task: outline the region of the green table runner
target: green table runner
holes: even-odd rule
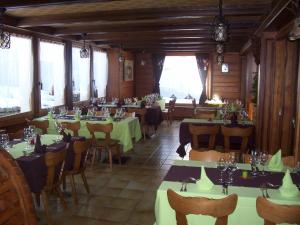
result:
[[[133,145],[132,138],[134,138],[136,142],[140,140],[142,136],[139,122],[138,118],[129,117],[118,122],[113,122],[113,129],[111,133],[111,138],[117,140],[121,141],[120,142],[123,146],[123,151],[126,152],[133,148]],[[79,131],[79,136],[83,136],[87,138],[90,138],[90,134],[86,126],[86,122],[93,123],[99,123],[104,124],[109,122],[105,121],[94,121],[82,120],[80,121],[81,127]],[[51,134],[58,134],[58,133],[55,127],[55,120],[51,119],[49,120],[49,124],[48,133]],[[75,120],[69,120],[59,119],[56,121],[61,122],[75,122]],[[104,134],[102,133],[96,133],[96,138],[104,138]],[[47,117],[41,117],[36,119],[37,120],[44,120],[49,118]]]
[[[176,225],[175,211],[169,205],[167,197],[167,189],[172,189],[183,196],[192,196],[190,197],[199,196],[217,199],[226,197],[222,192],[222,186],[218,185],[214,185],[211,191],[202,191],[198,190],[196,184],[191,183],[187,185],[188,192],[179,192],[181,186],[181,182],[175,182],[163,181],[157,192],[155,207],[156,225]],[[256,211],[256,198],[262,195],[259,188],[237,187],[228,186],[228,194],[236,193],[238,196],[238,201],[236,209],[228,218],[228,224],[233,225],[263,225],[263,220],[258,215]],[[275,189],[269,189],[268,192],[271,197],[269,200],[279,204],[287,204],[291,205],[296,204],[300,204],[300,196],[292,198],[286,198],[281,195],[279,190]],[[193,215],[187,216],[189,225],[197,225],[202,224],[209,225],[215,223],[215,219],[209,216]],[[196,166],[201,167],[202,165],[206,167],[216,167],[216,163],[212,163],[196,161],[175,161],[173,165],[186,166]],[[242,169],[250,169],[250,166],[245,164],[238,164],[238,167]]]

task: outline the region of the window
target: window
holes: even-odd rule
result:
[[[94,59],[93,66],[94,75],[95,85],[95,90],[94,97],[105,97],[106,95],[106,88],[108,76],[108,64],[107,53],[98,51],[94,51],[93,58]]]
[[[176,103],[192,103],[192,99],[194,98],[198,101],[202,92],[203,87],[201,82],[197,64],[196,57],[194,56],[166,56],[162,73],[160,81],[160,92],[162,97],[168,102],[171,96],[172,96],[177,98]]]
[[[41,108],[48,108],[60,105],[64,105],[65,101],[64,102],[65,80],[65,73],[64,50],[64,45],[60,44],[52,43],[41,41],[40,44],[40,70],[41,92]]]
[[[72,49],[72,74],[73,82],[72,80],[73,86],[73,102],[88,100],[90,97],[90,58],[81,58],[80,55],[80,48],[74,47]]]
[[[5,116],[21,112],[27,112],[31,111],[32,96],[33,78],[33,73],[32,50],[32,46],[31,39],[29,38],[11,36],[11,45],[10,49],[0,49],[0,116]]]

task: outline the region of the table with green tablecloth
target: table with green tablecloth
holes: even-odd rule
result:
[[[183,196],[188,196],[193,197],[200,196],[209,198],[218,199],[226,197],[222,192],[222,186],[215,184],[211,190],[207,191],[202,191],[198,189],[196,184],[190,182],[187,186],[187,192],[180,192],[181,186],[181,182],[168,181],[164,180],[157,191],[155,206],[156,225],[176,225],[175,211],[170,207],[167,196],[167,190],[171,189]],[[256,198],[262,195],[260,188],[241,186],[229,186],[228,190],[228,194],[234,193],[238,195],[238,200],[236,210],[228,217],[228,224],[233,225],[263,225],[263,219],[258,216],[256,209]],[[270,196],[269,200],[275,203],[291,205],[300,204],[300,195],[291,198],[283,197],[278,189],[269,189],[268,192]],[[204,224],[206,225],[215,224],[215,219],[212,217],[200,215],[188,215],[187,217],[189,225],[195,225]],[[174,165],[184,168],[189,167],[199,167],[203,166],[206,168],[216,168],[216,163],[212,163],[196,161],[188,161],[182,160],[180,161],[175,161]],[[250,170],[250,165],[244,164],[238,164],[239,169],[243,169]]]
[[[136,142],[140,140],[142,136],[139,122],[138,118],[130,117],[117,121],[113,121],[113,129],[111,133],[111,138],[117,140],[119,140],[121,145],[123,145],[123,151],[126,152],[133,148],[133,144],[132,139],[134,138]],[[109,123],[108,121],[97,121],[81,120],[80,123],[81,126],[79,132],[79,136],[84,136],[82,137],[90,138],[90,134],[86,126],[86,122],[93,123],[98,123],[102,124]],[[49,119],[49,124],[48,133],[51,134],[56,134],[58,133],[55,127],[55,120],[51,119]],[[75,120],[59,119],[56,121],[61,122],[75,122]],[[96,138],[104,138],[104,133],[98,133],[98,132],[94,134],[96,134]],[[44,120],[49,118],[47,117],[41,117],[36,119],[37,120]]]

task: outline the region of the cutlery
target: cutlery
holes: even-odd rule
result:
[[[266,198],[270,198],[269,194],[268,193],[268,188],[266,183],[265,182],[262,186],[263,190],[264,188]]]
[[[189,183],[185,182],[185,185],[183,191],[186,192],[187,192],[187,184]]]
[[[267,185],[268,186],[273,187],[271,188],[276,188],[280,187],[280,185],[276,185],[268,182]]]
[[[184,182],[182,182],[181,186],[182,184],[180,191],[181,193],[183,190]]]

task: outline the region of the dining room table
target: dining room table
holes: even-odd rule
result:
[[[191,133],[189,131],[189,124],[192,124],[202,126],[210,126],[217,125],[221,126],[222,125],[232,127],[238,127],[242,128],[253,127],[255,126],[253,122],[254,121],[246,120],[238,120],[234,125],[230,120],[212,119],[202,119],[188,118],[184,118],[180,124],[179,133],[179,142],[180,144],[176,151],[179,155],[179,156],[183,158],[186,154],[185,146],[190,143],[191,143],[192,137]],[[223,145],[224,140],[222,135],[220,131],[216,137],[216,145]],[[249,137],[248,142],[248,147],[249,149],[253,148],[254,142],[254,133]],[[241,143],[241,139],[237,137],[235,137],[230,140],[235,143]],[[199,139],[204,142],[208,142],[208,136],[203,137]]]
[[[66,147],[67,143],[62,135],[50,134],[45,134],[40,136],[41,144],[45,146],[45,150],[42,152],[35,152],[35,145],[30,144],[23,139],[17,139],[9,142],[7,150],[17,162],[21,169],[29,185],[31,192],[36,193],[41,193],[42,188],[44,187],[47,175],[47,170],[45,162],[45,153],[48,152],[60,151]],[[68,140],[69,144],[69,148],[67,149],[67,153],[65,161],[65,165],[64,169],[67,170],[72,169],[73,164],[75,155],[73,149],[73,141],[83,141],[86,139],[83,137],[72,137]]]
[[[217,168],[217,163],[211,162],[184,160],[176,160],[170,168],[163,180],[157,191],[155,205],[155,209],[156,225],[176,225],[176,219],[175,212],[171,207],[168,201],[167,190],[171,189],[181,195],[187,197],[205,197],[211,199],[220,199],[234,193],[238,195],[238,200],[236,208],[232,214],[228,218],[228,224],[235,225],[260,225],[264,224],[263,219],[257,214],[256,207],[256,200],[258,196],[262,196],[261,186],[267,184],[267,191],[269,196],[268,200],[277,204],[296,205],[300,205],[300,196],[298,191],[297,196],[287,197],[278,189],[282,184],[282,180],[285,174],[286,168],[281,171],[272,171],[266,168],[267,176],[262,176],[258,175],[254,176],[251,175],[251,168],[250,164],[237,164],[238,169],[233,174],[233,183],[228,186],[228,193],[224,194],[223,187],[219,180],[220,176],[220,172]],[[192,225],[207,224],[205,225],[215,224],[215,218],[202,215],[191,215],[187,215],[188,224]],[[211,189],[204,189],[194,181],[201,177],[202,172],[201,167],[205,168],[206,176],[214,183]],[[300,171],[291,173],[291,177],[294,183],[299,189],[300,181]],[[186,191],[182,191],[183,182],[186,182]],[[244,176],[246,170],[248,176]]]
[[[109,123],[113,123],[113,129],[111,133],[111,138],[119,141],[123,148],[123,153],[133,149],[133,138],[136,142],[141,139],[142,135],[141,133],[140,124],[138,118],[134,117],[119,118],[117,119],[100,117],[96,116],[81,116],[80,119],[76,119],[74,115],[66,115],[64,116],[54,115],[53,118],[48,118],[47,116],[36,118],[36,120],[49,120],[49,126],[47,132],[49,134],[57,134],[59,133],[55,124],[55,122],[61,123],[62,122],[73,122],[80,121],[80,128],[78,134],[86,138],[92,138],[86,126],[86,123],[105,124]],[[105,133],[96,132],[95,134],[96,138],[104,138]]]

